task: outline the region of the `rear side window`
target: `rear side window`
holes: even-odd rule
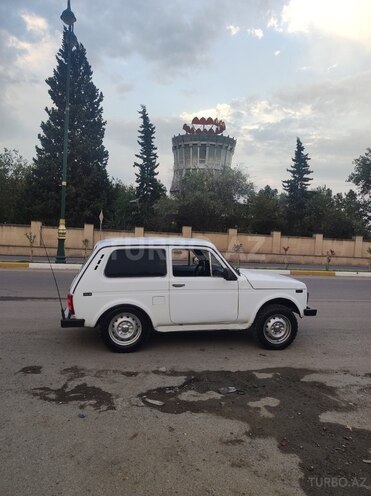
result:
[[[116,278],[151,277],[162,277],[167,274],[166,265],[166,251],[163,249],[139,248],[117,249],[110,255],[104,271],[106,277]]]

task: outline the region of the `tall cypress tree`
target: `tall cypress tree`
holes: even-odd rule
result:
[[[136,174],[136,195],[139,206],[140,221],[147,226],[150,222],[150,218],[153,212],[153,205],[164,195],[166,190],[163,184],[157,179],[159,162],[158,161],[157,148],[154,144],[155,134],[155,126],[150,122],[146,107],[141,104],[141,110],[138,112],[142,121],[138,133],[138,143],[140,147],[140,152],[135,155],[139,162],[134,162],[134,167],[139,168]]]
[[[70,113],[68,143],[66,221],[68,226],[78,226],[84,223],[97,223],[100,210],[106,208],[111,186],[106,169],[108,153],[103,144],[106,123],[103,119],[103,111],[102,107],[103,95],[92,82],[92,69],[87,60],[85,47],[76,41],[71,54],[70,85]],[[41,132],[38,136],[41,145],[36,147],[36,153],[30,181],[30,208],[32,217],[47,224],[56,225],[60,215],[64,116],[66,100],[67,50],[68,35],[65,28],[61,47],[56,57],[57,65],[53,72],[53,76],[46,80],[53,105],[45,109],[48,116],[47,120],[41,123]]]
[[[309,166],[309,161],[311,160],[308,155],[304,153],[305,149],[300,139],[297,138],[294,158],[292,158],[293,166],[287,169],[291,176],[290,179],[282,181],[283,188],[287,194],[287,202],[286,215],[288,223],[288,232],[291,234],[306,234],[302,231],[303,221],[306,211],[306,206],[308,198],[308,189],[309,185],[312,180],[309,176],[313,173]]]

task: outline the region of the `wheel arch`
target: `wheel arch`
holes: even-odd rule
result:
[[[138,312],[146,319],[149,325],[153,328],[153,324],[152,320],[146,311],[142,308],[138,306],[131,304],[117,304],[104,311],[97,320],[95,326],[96,326],[100,325],[109,314],[117,310],[124,309],[129,311],[130,310]]]
[[[300,316],[302,316],[298,307],[292,300],[285,298],[279,297],[265,302],[259,309],[257,313],[257,315],[263,310],[272,305],[280,305],[284,306],[288,308]]]

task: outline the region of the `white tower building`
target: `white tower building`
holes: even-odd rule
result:
[[[228,136],[222,134],[225,129],[225,123],[221,120],[209,118],[201,118],[195,117],[192,121],[191,126],[184,124],[183,128],[185,134],[180,134],[172,138],[172,146],[174,157],[174,173],[170,192],[178,192],[180,179],[182,178],[187,170],[200,169],[207,169],[215,171],[219,171],[225,167],[231,167],[232,159],[236,144],[236,140]]]

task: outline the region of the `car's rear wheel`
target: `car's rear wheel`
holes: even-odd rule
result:
[[[298,328],[297,320],[292,310],[285,306],[281,305],[271,305],[262,309],[258,314],[255,322],[255,326],[258,340],[265,348],[278,350],[283,349],[290,345],[294,340],[297,334]]]
[[[147,317],[139,310],[127,308],[120,308],[109,313],[101,322],[101,334],[104,341],[109,348],[116,352],[131,352],[137,350],[147,339],[150,332],[150,324]]]

